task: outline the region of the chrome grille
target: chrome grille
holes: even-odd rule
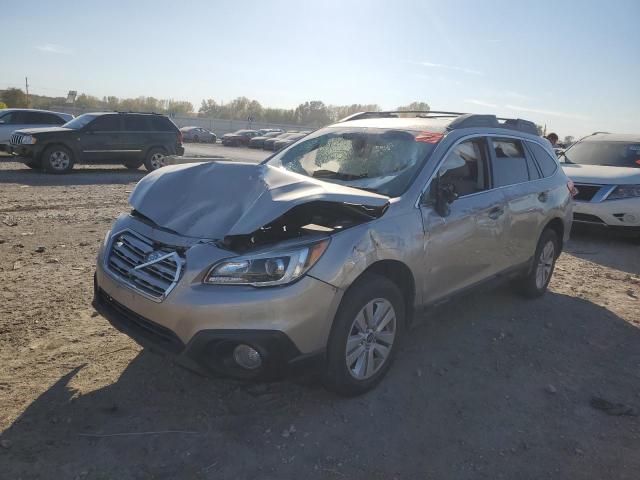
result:
[[[162,301],[169,293],[179,280],[184,264],[184,260],[176,250],[166,245],[160,244],[134,232],[127,230],[116,234],[112,237],[106,265],[109,270],[125,283],[144,295],[156,301]]]
[[[19,133],[13,133],[10,137],[10,143],[14,145],[20,145],[22,142],[23,135]]]

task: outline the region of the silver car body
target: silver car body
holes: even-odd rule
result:
[[[11,135],[14,131],[22,129],[55,126],[60,126],[74,118],[72,114],[33,109],[17,109],[12,108],[8,109],[0,109],[0,145],[9,145]],[[18,119],[14,118],[17,114]]]
[[[480,136],[508,138],[537,143],[555,159],[548,142],[535,135],[502,129],[484,128],[462,128],[447,132],[403,195],[393,198],[319,180],[265,165],[219,163],[172,166],[151,173],[140,182],[130,197],[136,213],[120,215],[100,247],[96,277],[97,288],[121,305],[175,333],[187,345],[202,330],[276,330],[284,333],[304,356],[325,349],[336,312],[346,290],[362,273],[376,265],[391,264],[405,272],[411,281],[403,286],[409,308],[420,309],[492,277],[530,267],[540,234],[550,224],[567,239],[571,228],[572,204],[566,177],[560,167],[549,177],[485,191],[460,198],[452,203],[450,215],[443,217],[421,199],[452,148],[464,140]],[[214,263],[240,254],[220,245],[222,237],[247,234],[303,204],[316,201],[332,202],[336,205],[362,205],[385,212],[368,221],[328,234],[330,243],[323,255],[301,279],[288,285],[264,288],[241,285],[203,285],[203,279]],[[179,271],[167,294],[152,299],[110,266],[109,261],[114,242],[122,232],[130,232],[154,247],[165,246],[164,252],[182,251]],[[407,123],[406,119],[367,119],[350,122],[355,127],[429,128],[419,118]],[[303,238],[257,249],[267,251],[309,241]]]
[[[208,142],[214,142],[218,137],[212,132],[206,129],[199,127],[184,127],[179,130],[182,132],[184,141]]]

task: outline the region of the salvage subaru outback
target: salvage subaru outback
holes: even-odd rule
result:
[[[313,359],[320,364],[327,387],[345,395],[360,394],[374,387],[387,372],[405,331],[416,322],[422,309],[498,276],[511,279],[522,293],[532,298],[544,294],[572,224],[572,185],[559,166],[548,142],[538,136],[534,123],[518,119],[499,119],[494,116],[437,112],[364,112],[314,132],[259,164],[220,162],[170,166],[152,172],[140,181],[129,197],[133,210],[118,217],[101,246],[97,262],[94,305],[113,325],[143,345],[172,355],[187,366],[209,373],[244,378],[270,378]]]

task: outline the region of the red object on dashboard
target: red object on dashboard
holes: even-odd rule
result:
[[[415,141],[427,143],[433,143],[433,144],[437,143],[443,138],[444,134],[440,133],[426,132],[422,132],[415,137]]]

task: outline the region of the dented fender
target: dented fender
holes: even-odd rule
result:
[[[420,267],[424,262],[424,233],[418,209],[398,216],[387,214],[373,224],[365,223],[333,235],[328,250],[313,268],[309,271],[309,275],[328,283],[340,289],[347,289],[368,267],[377,262],[387,260],[394,260],[403,263],[411,270],[417,285],[424,269]]]

